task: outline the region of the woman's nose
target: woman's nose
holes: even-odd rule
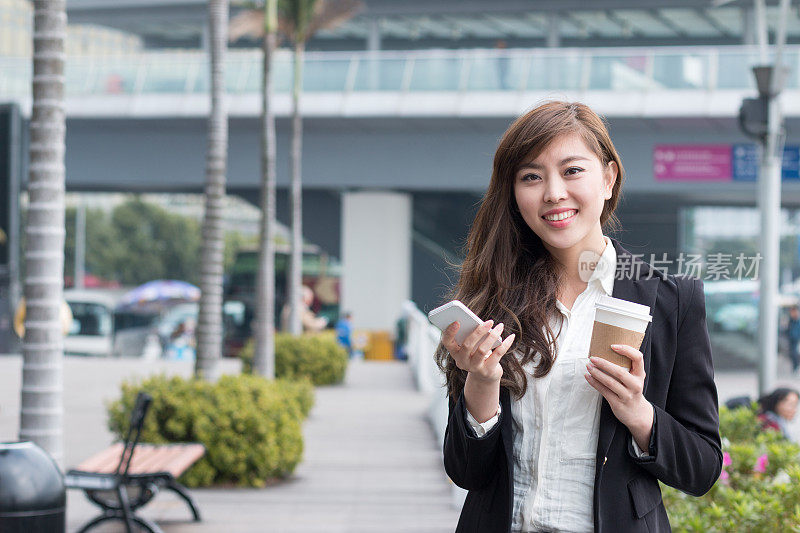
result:
[[[548,203],[556,203],[567,198],[567,190],[564,181],[558,177],[547,179],[547,182],[545,192],[544,201]]]

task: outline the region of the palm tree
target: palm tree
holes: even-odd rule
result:
[[[66,0],[51,0],[34,2],[32,109],[29,150],[30,170],[28,187],[29,204],[25,230],[26,241],[24,294],[27,308],[23,344],[23,370],[21,400],[20,440],[32,440],[59,462],[63,460],[63,332],[60,317],[63,294],[63,280],[65,227],[64,212],[65,171],[64,163],[65,143],[64,76],[66,25]]]
[[[201,254],[201,277],[200,282],[201,294],[197,332],[197,352],[195,374],[206,380],[215,381],[219,375],[219,364],[222,348],[223,259],[224,243],[223,220],[223,207],[225,195],[228,131],[227,112],[224,99],[224,68],[228,20],[229,0],[209,0],[211,103],[208,131],[206,166],[205,211],[203,226],[203,240]]]
[[[271,104],[272,84],[270,76],[273,53],[277,44],[277,10],[278,0],[265,0],[264,23],[262,86],[262,130],[261,163],[262,176],[260,206],[261,214],[259,261],[257,280],[255,343],[253,366],[254,372],[269,379],[275,378],[274,340],[275,308],[275,245],[273,237],[276,215],[276,137],[274,111]]]
[[[303,57],[307,41],[319,30],[332,28],[351,18],[363,5],[359,0],[284,0],[279,3],[280,18],[279,23],[281,32],[293,43],[294,51],[293,68],[292,118],[291,169],[291,192],[292,220],[291,255],[289,272],[288,297],[290,306],[289,331],[296,335],[302,332],[300,312],[301,308],[302,254],[302,192],[301,169],[302,143],[302,118],[299,111],[299,102],[302,89],[302,77]],[[241,13],[235,20],[242,35],[247,34],[259,37],[264,35],[263,13],[259,10],[252,10]]]
[[[275,374],[274,348],[275,300],[275,246],[273,232],[276,222],[276,137],[274,111],[271,104],[272,93],[271,66],[277,44],[278,16],[278,0],[265,0],[260,20],[249,12],[244,17],[238,16],[231,21],[229,32],[229,40],[234,41],[246,34],[263,34],[262,47],[262,95],[261,134],[261,186],[259,202],[261,212],[258,263],[256,287],[256,317],[254,329],[255,340],[253,366],[254,372],[272,380]],[[259,27],[253,28],[253,23]]]
[[[302,140],[302,119],[299,109],[299,102],[302,89],[303,57],[307,41],[320,29],[331,28],[348,20],[362,7],[361,1],[353,0],[290,0],[285,3],[284,16],[287,35],[294,46],[292,109],[291,180],[292,230],[291,241],[290,278],[288,286],[290,303],[289,330],[294,336],[302,333],[301,314],[302,295],[301,291],[302,277],[302,185],[301,176]]]

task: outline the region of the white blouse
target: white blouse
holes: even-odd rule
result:
[[[600,295],[612,295],[617,256],[609,237],[605,237],[606,245],[586,288],[577,298],[570,311],[559,301],[555,302],[560,313],[551,319],[550,325],[556,337],[556,359],[550,372],[543,378],[533,378],[534,366],[540,356],[524,367],[528,375],[528,387],[523,397],[517,401],[512,395],[511,407],[513,422],[514,497],[511,532],[533,532],[542,530],[558,532],[593,532],[593,490],[602,395],[584,379],[594,318],[594,305]],[[484,436],[499,419],[500,414],[481,424],[467,411],[467,419],[478,437]],[[644,455],[634,441],[634,449],[640,455]]]

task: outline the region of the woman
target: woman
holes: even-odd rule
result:
[[[603,228],[618,224],[614,216],[623,180],[623,167],[602,120],[585,105],[551,101],[516,119],[502,138],[496,152],[490,184],[471,229],[455,296],[487,321],[458,346],[454,340],[457,322],[445,331],[435,358],[446,375],[451,408],[444,444],[445,468],[454,483],[469,490],[456,531],[460,532],[594,531],[599,532],[670,531],[657,480],[696,496],[705,494],[716,481],[722,469],[717,402],[701,281],[664,274],[637,258],[603,233]],[[599,358],[587,359],[596,300],[603,294],[649,306],[653,319],[639,348],[615,344],[614,351],[632,359],[631,371]],[[489,348],[504,334],[509,334],[495,350]]]
[[[793,440],[788,426],[796,415],[800,398],[800,394],[797,390],[789,388],[777,388],[773,392],[758,399],[759,409],[759,413],[758,417],[761,422],[763,429],[772,429],[781,433],[786,439]]]

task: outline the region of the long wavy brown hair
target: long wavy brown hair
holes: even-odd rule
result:
[[[514,344],[501,361],[503,372],[500,384],[518,398],[522,397],[527,389],[527,377],[523,367],[540,354],[533,377],[547,376],[555,360],[555,335],[550,326],[548,318],[557,312],[556,302],[562,278],[562,269],[523,219],[515,200],[514,181],[520,165],[539,155],[555,138],[565,134],[579,133],[586,144],[598,157],[605,167],[613,160],[619,169],[611,198],[606,200],[600,219],[604,232],[619,229],[619,222],[614,213],[618,203],[623,179],[623,167],[603,120],[585,104],[553,101],[539,106],[517,119],[503,135],[495,154],[491,179],[469,233],[466,245],[466,258],[461,266],[459,281],[448,299],[459,299],[479,316],[505,324],[504,335],[517,334]],[[436,363],[445,375],[449,395],[455,400],[464,388],[467,372],[458,368],[446,349],[440,344],[435,354]]]

